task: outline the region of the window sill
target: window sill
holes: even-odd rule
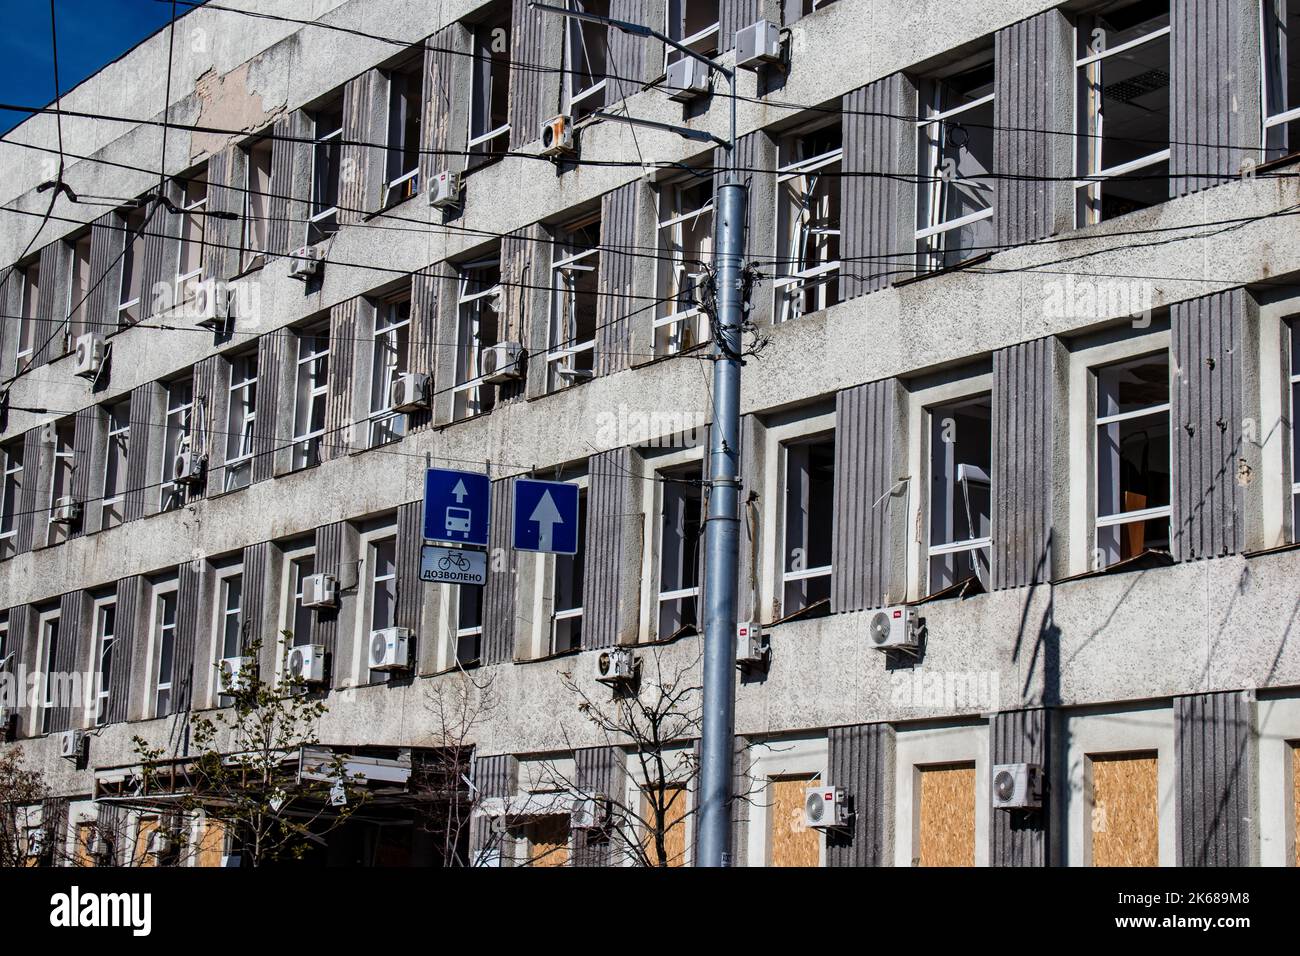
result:
[[[895,287],[902,287],[937,277],[962,271],[972,266],[987,262],[992,258],[995,253],[991,251],[975,255],[951,266],[916,274],[896,280],[891,284]]]
[[[578,647],[563,651],[555,652],[542,656],[529,658],[515,659],[512,662],[513,665],[524,665],[542,663],[577,656],[581,654],[584,650],[582,647]]]

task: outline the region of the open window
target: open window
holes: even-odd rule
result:
[[[698,602],[703,574],[703,480],[702,463],[696,463],[663,471],[658,474],[662,499],[659,542],[660,555],[657,610],[657,636],[662,639],[686,630],[697,631],[700,625]]]
[[[1264,0],[1261,5],[1264,58],[1264,161],[1279,159],[1300,152],[1300,0]]]
[[[472,88],[468,148],[471,155],[483,156],[481,163],[508,149],[509,122],[511,6],[509,2],[496,2],[484,20],[473,25],[473,43]]]
[[[261,262],[261,257],[267,252],[270,224],[270,201],[274,184],[272,180],[272,142],[268,137],[248,145],[244,151],[245,175],[243,205],[243,228],[241,238],[241,271],[250,269]]]
[[[341,99],[337,99],[316,110],[311,116],[314,128],[312,169],[311,212],[306,235],[307,244],[312,245],[332,236],[338,230],[338,214],[343,116]]]
[[[124,250],[120,263],[120,282],[118,294],[117,317],[118,328],[125,328],[138,322],[149,309],[142,306],[142,275],[145,213],[143,209],[130,209],[119,213],[117,227],[123,234]]]
[[[183,183],[181,223],[175,293],[175,303],[185,302],[193,298],[202,279],[203,252],[207,201],[207,176],[205,168]]]
[[[484,588],[470,585],[454,586],[454,592],[452,596],[455,627],[455,662],[462,667],[476,666],[481,661],[484,600]]]
[[[459,268],[457,309],[456,376],[453,388],[454,417],[458,419],[490,411],[495,403],[495,387],[482,381],[481,359],[484,351],[498,342],[498,314],[501,298],[500,271],[499,259],[494,257],[465,264]]]
[[[989,589],[991,550],[992,405],[990,396],[985,395],[937,405],[929,409],[929,477],[928,592],[933,593],[975,576],[985,589]]]
[[[582,488],[579,492],[578,543],[576,555],[555,555],[553,559],[552,615],[550,639],[550,652],[554,654],[579,649],[581,642],[583,610],[584,556],[587,521],[587,490]]]
[[[257,413],[258,356],[255,349],[231,358],[226,433],[226,448],[224,490],[231,491],[245,487],[251,482],[254,431]]]
[[[720,51],[720,0],[668,0],[667,17],[667,36],[703,56],[714,56]],[[666,52],[666,63],[673,63],[685,55],[669,47]]]
[[[105,529],[121,524],[124,519],[124,510],[130,437],[130,402],[128,398],[106,408],[107,422],[107,439],[101,508],[102,506],[101,529]]]
[[[185,504],[185,488],[174,480],[174,463],[178,454],[190,450],[192,439],[194,403],[191,376],[187,375],[164,386],[166,395],[166,412],[160,486],[160,511],[171,511]]]
[[[94,726],[103,726],[107,721],[111,692],[111,681],[114,645],[116,640],[116,600],[113,594],[96,598],[93,602],[92,621],[92,672],[95,682]]]
[[[23,477],[24,445],[20,440],[0,447],[0,465],[2,469],[0,489],[0,559],[11,557],[15,552],[17,522]]]
[[[1096,565],[1102,568],[1148,551],[1170,549],[1171,484],[1170,453],[1170,374],[1168,352],[1163,352],[1102,367],[1095,371],[1096,407]]]
[[[89,280],[91,243],[90,234],[67,242],[68,272],[69,280],[66,305],[64,310],[65,320],[62,335],[62,351],[66,354],[72,347],[76,336],[87,330],[87,300],[89,293]]]
[[[590,217],[556,231],[552,254],[552,294],[550,347],[547,354],[548,386],[552,390],[590,379],[593,375],[595,338],[598,319],[598,296],[601,226],[599,217]]]
[[[1154,205],[1169,199],[1170,47],[1169,0],[1131,0],[1107,5],[1097,13],[1080,17],[1077,26],[1077,92],[1078,128],[1076,170],[1080,180],[1077,186],[1076,221],[1081,227]]]
[[[328,321],[300,331],[297,338],[298,350],[296,369],[295,407],[292,464],[294,470],[319,464],[325,430],[325,416],[328,391],[329,357],[330,345]]]
[[[944,74],[927,79],[922,85],[922,117],[917,128],[919,174],[916,243],[918,273],[950,267],[992,245],[995,186],[991,176],[993,165],[994,67],[992,51],[987,51],[962,62]]]
[[[778,242],[777,277],[773,283],[777,298],[777,321],[787,321],[828,307],[839,301],[841,182],[842,135],[840,123],[837,119],[787,136],[779,143],[780,167],[777,172]]]
[[[659,254],[656,264],[658,279],[656,313],[654,323],[655,353],[665,355],[682,351],[710,339],[707,318],[699,307],[700,289],[713,255],[714,199],[712,178],[702,173],[692,173],[686,178],[664,183],[659,189]]]
[[[17,351],[17,369],[22,370],[29,364],[39,344],[36,340],[37,332],[36,327],[39,302],[41,280],[39,262],[33,263],[17,271],[20,284],[21,305],[18,320]]]
[[[784,617],[830,599],[834,484],[834,436],[827,435],[789,442],[784,445],[784,544],[782,562],[782,612]]]
[[[38,613],[38,638],[40,642],[39,659],[41,663],[41,686],[39,699],[39,733],[43,735],[51,733],[55,709],[62,705],[71,704],[70,700],[61,700],[62,695],[69,691],[57,669],[61,624],[60,615],[57,608]]]
[[[388,72],[389,97],[388,108],[388,131],[386,161],[386,185],[383,204],[385,208],[395,205],[415,195],[419,189],[420,131],[422,107],[422,58],[418,56],[406,63]]]
[[[564,100],[567,106],[566,111],[574,121],[586,116],[605,105],[607,92],[607,74],[608,28],[602,23],[565,17],[565,39]],[[568,9],[608,18],[610,13],[610,0],[565,0]]]
[[[407,415],[392,408],[392,385],[397,378],[409,371],[411,303],[409,297],[404,295],[379,302],[374,309],[374,331],[371,370],[368,447],[374,448],[400,439],[406,434]]]
[[[73,474],[76,462],[74,448],[75,418],[69,418],[54,424],[54,442],[48,518],[47,542],[51,545],[69,540],[73,525],[59,506],[72,501],[72,490]],[[85,502],[77,502],[78,507]]]

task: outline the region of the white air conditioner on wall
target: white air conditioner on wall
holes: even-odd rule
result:
[[[295,278],[305,280],[310,277],[318,275],[320,271],[322,256],[320,250],[313,246],[305,246],[297,249],[291,254],[289,276]]]
[[[231,300],[231,291],[224,286],[211,279],[198,284],[192,306],[197,326],[216,332],[226,330],[230,315],[229,304]]]
[[[199,453],[187,450],[183,450],[177,453],[173,461],[172,476],[175,483],[180,485],[191,486],[200,483],[204,476],[206,464],[206,456]]]
[[[60,754],[62,758],[76,761],[81,757],[87,739],[84,730],[74,729],[62,732],[60,736]]]
[[[484,381],[491,383],[499,383],[521,378],[523,374],[523,359],[525,354],[522,345],[516,342],[500,342],[484,349],[480,358],[481,376]]]
[[[767,663],[769,650],[764,637],[761,626],[758,622],[746,621],[737,624],[736,639],[736,664],[742,668],[751,667],[763,667]]]
[[[248,690],[252,681],[251,677],[256,674],[257,663],[252,657],[241,656],[223,659],[220,665],[218,682],[220,694],[231,696],[242,693]]]
[[[427,407],[429,403],[428,393],[429,375],[422,373],[405,373],[395,377],[390,385],[389,404],[394,411],[417,411]]]
[[[766,20],[759,21],[736,32],[735,39],[735,66],[741,69],[756,70],[770,63],[779,63],[782,59],[782,47],[779,27],[773,22]]]
[[[370,638],[369,667],[375,670],[407,670],[410,665],[410,644],[411,630],[403,627],[391,627],[373,631]]]
[[[454,170],[444,170],[434,175],[428,185],[428,201],[430,206],[437,208],[449,208],[458,206],[461,202],[463,186],[462,174]]]
[[[610,802],[607,797],[597,794],[586,796],[581,796],[575,799],[571,812],[570,825],[573,830],[591,830],[602,829],[609,823],[610,815]]]
[[[1043,791],[1042,769],[1040,765],[1028,763],[996,764],[992,769],[991,779],[992,803],[994,808],[1008,810],[1041,808]]]
[[[848,810],[845,793],[842,788],[827,786],[809,787],[805,790],[804,817],[805,826],[815,828],[832,828],[845,826],[848,821]]]
[[[669,64],[665,81],[664,88],[670,99],[681,102],[686,102],[696,99],[709,93],[709,80],[710,70],[708,66],[699,60],[684,56]]]
[[[319,684],[325,680],[325,649],[323,645],[315,644],[307,644],[293,647],[288,654],[287,669],[291,677],[307,684]]]
[[[317,573],[305,577],[302,582],[302,603],[303,607],[322,608],[333,608],[337,603],[338,582],[334,575],[323,573]]]
[[[79,518],[82,506],[71,497],[64,496],[57,499],[52,506],[50,519],[52,523],[67,525],[72,524]]]
[[[98,333],[89,332],[78,336],[76,340],[73,371],[76,376],[93,380],[99,373],[102,366],[105,349],[105,339],[103,335]]]
[[[915,651],[919,645],[919,617],[915,607],[905,606],[894,606],[876,610],[869,621],[869,634],[872,646],[880,650],[898,650]]]
[[[546,121],[543,125],[541,133],[542,148],[541,155],[556,157],[572,153],[574,149],[574,138],[571,118],[566,115],[558,115]]]
[[[635,679],[637,667],[631,647],[615,646],[600,652],[596,659],[596,681],[612,685],[630,683]]]

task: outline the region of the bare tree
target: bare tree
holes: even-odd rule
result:
[[[15,748],[8,748],[0,754],[0,867],[7,868],[31,865],[37,857],[29,851],[36,849],[29,845],[28,820],[33,808],[42,803],[48,795],[42,774],[38,771],[25,769],[20,762],[21,751]]]

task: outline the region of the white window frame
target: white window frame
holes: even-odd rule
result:
[[[194,432],[194,415],[196,408],[194,399],[192,378],[181,378],[164,385],[166,396],[166,410],[164,420],[159,505],[160,512],[175,510],[185,505],[185,491],[172,477],[173,458],[191,445]],[[179,402],[174,394],[176,389],[184,389],[189,399]],[[174,425],[176,429],[175,446],[171,447],[171,433]]]
[[[458,269],[456,381],[452,387],[454,414],[455,419],[470,417],[491,409],[492,403],[485,402],[481,389],[491,389],[491,385],[482,382],[480,367],[483,344],[479,339],[482,325],[482,308],[493,308],[492,299],[499,301],[502,291],[499,271],[500,259],[494,256],[462,265]],[[468,291],[471,284],[471,275],[475,270],[493,268],[498,268],[498,281],[486,289],[475,292]]]
[[[924,409],[926,448],[924,465],[925,485],[927,489],[924,528],[924,563],[923,578],[925,594],[934,593],[938,590],[931,578],[931,558],[956,554],[966,554],[981,550],[987,551],[986,562],[991,572],[992,552],[992,535],[953,540],[939,545],[932,544],[935,516],[935,502],[927,490],[933,487],[935,449],[932,441],[934,416],[956,405],[988,398],[991,409],[993,397],[990,390],[976,390],[960,397],[928,404]],[[994,499],[990,472],[987,483],[990,489],[990,503]],[[992,463],[993,451],[990,437],[990,466]],[[954,487],[960,483],[955,473],[953,479]],[[989,589],[990,585],[982,580],[983,587]],[[963,489],[964,493],[968,494],[968,489]]]
[[[398,170],[394,176],[394,156],[400,157],[405,153],[407,145],[404,140],[405,121],[393,126],[395,101],[401,97],[397,83],[399,79],[405,81],[413,74],[418,82],[421,78],[421,67],[417,66],[412,69],[410,63],[386,72],[388,91],[386,116],[388,135],[385,157],[385,168],[387,175],[385,207],[393,205],[417,194],[419,190],[419,132],[417,136],[415,168],[407,170]],[[423,110],[423,95],[421,90],[417,95],[414,107],[418,114]],[[416,122],[422,125],[423,119],[421,115]],[[410,105],[403,101],[403,106],[408,109]],[[397,143],[392,142],[396,133]]]
[[[39,614],[37,619],[38,649],[37,659],[40,663],[40,691],[36,699],[38,704],[33,715],[34,731],[36,736],[44,736],[51,733],[51,723],[56,704],[52,697],[53,685],[51,674],[54,669],[57,650],[57,640],[63,639],[60,610],[52,609]],[[51,640],[52,633],[56,640]]]
[[[270,223],[269,214],[269,202],[275,188],[271,141],[261,140],[250,143],[243,148],[244,172],[243,223],[241,234],[240,267],[242,272],[249,270],[264,260],[269,242]],[[264,152],[268,161],[265,192],[257,190],[255,180],[255,155]],[[254,209],[254,197],[260,198],[263,207],[260,214]]]
[[[21,300],[18,318],[19,325],[17,338],[16,367],[21,370],[24,366],[22,360],[31,358],[37,349],[35,339],[41,280],[39,262],[34,262],[18,270],[20,276]],[[37,275],[35,281],[31,280],[33,274]]]
[[[581,109],[588,107],[587,113],[605,106],[605,93],[608,83],[607,77],[603,77],[590,86],[575,90],[577,44],[581,44],[584,66],[591,66],[590,58],[586,53],[586,38],[584,29],[590,22],[565,17],[563,88],[567,114],[576,119]],[[565,4],[570,10],[585,11],[584,0],[566,0]],[[604,70],[609,71],[608,54]],[[590,100],[599,101],[587,107]],[[608,35],[608,27],[603,27],[606,31],[606,40]],[[592,22],[591,27],[600,27]]]
[[[299,470],[319,463],[322,458],[322,448],[326,425],[314,430],[311,425],[318,402],[325,403],[328,398],[330,353],[332,348],[331,331],[327,325],[319,325],[302,330],[297,337],[298,352],[295,363],[295,388],[294,433],[292,441],[292,470]],[[323,348],[314,348],[315,344],[322,341]]]
[[[776,176],[777,230],[777,248],[783,274],[773,277],[773,287],[777,302],[776,322],[786,322],[805,315],[801,297],[813,288],[817,304],[811,311],[818,311],[832,304],[831,276],[840,272],[841,261],[837,259],[794,268],[796,262],[803,262],[797,251],[807,246],[806,237],[813,234],[821,237],[817,246],[824,247],[831,236],[838,238],[842,235],[842,196],[839,222],[834,229],[819,227],[815,229],[802,222],[806,201],[795,208],[793,197],[786,194],[797,180],[806,180],[802,195],[811,199],[820,172],[842,163],[843,148],[841,139],[841,147],[819,155],[801,158],[779,167]],[[820,123],[788,134],[782,141],[781,148],[798,150],[803,139],[841,121],[837,117],[829,123]]]
[[[831,577],[833,570],[833,564],[820,565],[792,571],[786,569],[786,559],[793,549],[790,539],[789,494],[791,478],[789,457],[792,449],[801,446],[819,443],[826,440],[835,441],[836,436],[833,429],[828,432],[817,432],[780,442],[781,491],[781,525],[783,544],[778,556],[777,569],[780,575],[780,604],[783,616],[811,607],[813,602],[802,608],[793,609],[786,607],[785,586],[791,583]]]
[[[1293,446],[1300,441],[1300,420],[1295,416],[1300,415],[1300,364],[1292,363],[1289,369],[1287,393],[1292,433],[1291,440]],[[1300,473],[1292,473],[1291,500],[1288,504],[1292,513],[1292,541],[1300,541],[1300,506],[1296,502],[1300,495]],[[1290,319],[1290,336],[1292,343],[1290,354],[1286,358],[1290,362],[1290,356],[1300,353],[1295,343],[1300,334],[1300,317]]]
[[[341,141],[343,133],[343,114],[340,104],[339,115],[339,127],[322,133],[320,127],[320,117],[323,110],[319,110],[313,113],[313,137],[311,163],[312,167],[312,175],[309,210],[315,210],[317,203],[317,187],[320,171],[320,157],[323,149],[327,148],[334,141]],[[310,213],[305,235],[305,242],[310,246],[312,230],[317,229],[326,237],[336,232],[338,227],[339,195],[335,195],[334,204]],[[338,179],[341,187],[342,171],[341,166],[342,160],[341,151],[336,155],[340,166]],[[334,221],[331,226],[326,224],[332,216]]]
[[[132,320],[130,313],[141,306],[146,292],[143,288],[141,272],[142,264],[141,259],[144,215],[141,209],[128,210],[121,216],[124,247],[119,266],[119,283],[118,302],[116,310],[118,328],[124,328],[145,318],[145,314],[137,314]],[[132,292],[131,285],[140,280],[140,290],[130,299],[122,298]]]
[[[594,225],[599,230],[601,221],[597,218],[584,220],[558,232],[552,245],[550,346],[546,356],[548,389],[555,390],[591,378],[594,373],[595,334],[588,340],[576,342],[576,291],[580,273],[591,272],[599,276],[601,249],[599,239],[594,246],[579,249],[574,237],[581,229]],[[577,356],[590,352],[592,372],[576,368]]]
[[[247,487],[251,480],[251,468],[254,451],[254,434],[257,412],[258,352],[252,351],[232,357],[230,364],[230,381],[228,387],[228,404],[224,488],[227,492]]]
[[[711,52],[716,53],[721,49],[720,18],[693,34],[683,37],[674,36],[678,26],[669,19],[665,20],[665,34],[679,43],[697,52],[707,55]],[[683,53],[665,45],[664,67],[666,71],[669,64],[684,57]],[[678,0],[682,5],[682,20],[685,21],[685,10],[693,0]],[[669,3],[665,12],[666,19],[671,17],[673,4]],[[715,44],[705,45],[701,42],[711,37],[715,38]]]
[[[131,427],[130,416],[130,399],[107,406],[106,413],[108,422],[103,479],[103,498],[101,502],[101,530],[121,524],[124,519],[124,507],[126,491]],[[120,467],[112,471],[115,487],[110,495],[109,478],[115,462],[114,447],[115,441],[121,445]],[[125,409],[120,427],[114,425],[114,413],[115,409]]]
[[[67,539],[68,527],[55,521],[54,509],[60,497],[72,497],[72,484],[76,464],[75,441],[75,421],[64,421],[51,424],[54,434],[49,495],[49,509],[47,513],[47,541],[51,543]],[[66,436],[67,443],[62,442]]]
[[[198,173],[190,180],[184,183],[181,210],[181,217],[177,255],[174,302],[179,303],[187,301],[194,296],[198,284],[202,281],[206,214],[209,192],[205,170]],[[187,200],[188,188],[201,180],[203,185],[202,197],[191,202]],[[186,272],[182,271],[187,252],[192,246],[197,246],[194,268]],[[197,230],[197,239],[187,238],[187,232],[192,229]]]
[[[0,446],[0,458],[3,458],[3,471],[0,475],[0,557],[8,557],[7,551],[16,539],[18,523],[17,519],[20,507],[22,477],[27,449],[23,443],[16,441]],[[2,530],[6,520],[13,525],[9,531]],[[22,453],[15,456],[15,450],[22,446]]]
[[[302,606],[304,582],[308,576],[321,572],[317,559],[314,542],[285,551],[283,555],[283,569],[280,634],[277,640],[276,669],[278,674],[284,665],[285,650],[313,643],[314,609]],[[308,632],[305,638],[300,635],[297,625],[300,610],[308,622]],[[292,636],[285,639],[284,631],[290,632]],[[311,568],[304,573],[304,566]]]
[[[363,533],[360,542],[361,552],[364,556],[364,587],[363,600],[358,602],[360,618],[358,632],[361,638],[356,643],[359,658],[368,652],[371,634],[376,630],[374,618],[378,586],[393,582],[393,621],[385,627],[396,627],[398,605],[397,584],[399,573],[398,563],[400,559],[395,521],[385,521],[382,525]],[[390,675],[385,672],[371,672],[367,665],[368,659],[357,660],[358,684],[386,683]],[[393,552],[391,573],[378,574],[377,552],[379,547],[391,543]]]
[[[480,118],[486,118],[485,125],[490,122],[494,89],[492,73],[493,67],[499,64],[503,67],[504,80],[508,94],[510,83],[509,49],[504,59],[497,60],[492,53],[493,38],[490,34],[496,29],[502,29],[501,22],[490,18],[473,25],[471,43],[475,59],[471,66],[471,87],[467,152],[471,154],[497,152],[505,149],[491,150],[491,146],[496,140],[507,136],[511,128],[507,117],[507,122],[497,128],[475,132],[476,124]],[[507,35],[512,27],[509,17],[509,11],[505,11],[505,28]],[[481,107],[482,116],[477,115]],[[487,33],[486,42],[483,33]]]
[[[159,709],[159,697],[165,691],[168,696],[169,710],[174,701],[172,696],[176,685],[176,632],[179,613],[179,588],[177,579],[172,579],[156,583],[150,588],[152,604],[150,623],[150,671],[152,678],[148,686],[153,689],[147,702],[146,713],[155,718],[168,716]],[[164,682],[162,671],[162,653],[167,636],[164,631],[171,631],[172,646],[171,673]],[[168,598],[172,601],[173,619],[170,625],[164,624],[163,613]]]
[[[660,255],[656,262],[657,277],[656,290],[662,301],[657,304],[653,324],[655,353],[675,354],[686,348],[711,340],[711,331],[705,316],[692,297],[690,306],[682,307],[686,290],[694,288],[706,274],[704,263],[712,258],[712,233],[716,196],[711,195],[707,203],[694,210],[683,210],[685,189],[693,185],[693,178],[665,182],[659,189],[659,221],[657,229]],[[707,248],[700,250],[701,263],[688,263],[685,248],[685,226],[706,215],[710,218],[710,231]],[[660,348],[661,329],[666,340]],[[692,264],[700,271],[688,271]]]
[[[769,837],[774,809],[773,802],[769,799],[768,788],[773,781],[800,777],[817,778],[821,784],[835,784],[828,777],[829,755],[827,738],[824,733],[819,737],[783,739],[777,747],[755,747],[751,752],[751,764],[747,776],[753,788],[761,783],[761,790],[749,800],[749,821],[746,831],[746,865],[750,867],[766,867],[771,865],[771,849]],[[825,836],[819,834],[819,865],[825,866]],[[796,826],[802,823],[801,819],[791,823]]]
[[[235,653],[229,657],[241,657],[245,651],[244,638],[245,575],[242,561],[220,568],[216,571],[212,605],[212,644],[210,658],[214,668],[213,673],[227,657],[225,643],[227,622],[234,616],[237,645]],[[210,685],[208,700],[210,705],[218,702],[221,698],[219,683],[215,678]],[[231,582],[239,580],[240,597],[236,606],[232,608],[229,599]]]
[[[374,448],[399,440],[407,433],[407,413],[394,411],[391,402],[391,387],[396,378],[410,370],[411,299],[400,297],[380,302],[374,308],[374,329],[371,356],[370,393],[367,434],[367,447]],[[388,429],[390,437],[383,439],[384,429]]]
[[[643,585],[641,634],[643,639],[665,638],[669,635],[658,634],[662,605],[667,602],[695,597],[701,625],[703,620],[700,602],[701,589],[707,570],[703,565],[703,535],[697,547],[696,560],[700,567],[697,586],[662,591],[663,542],[662,535],[665,503],[665,482],[661,480],[667,472],[698,465],[702,476],[705,472],[704,450],[698,447],[676,451],[654,458],[650,464],[653,470],[654,479],[646,484],[652,485],[652,494],[645,495],[645,505],[649,507],[644,516],[645,526],[653,532],[644,536],[642,577]],[[701,488],[701,523],[707,515],[705,497]]]
[[[110,702],[111,689],[104,677],[104,662],[116,643],[116,594],[111,594],[94,599],[92,603],[91,677],[94,682],[93,704],[85,722],[87,726],[103,726],[106,722],[106,715]],[[110,608],[114,618],[113,627],[109,630],[106,623]]]
[[[67,273],[69,280],[64,313],[63,353],[67,353],[72,347],[74,323],[85,332],[86,302],[89,292],[90,245],[91,241],[89,234],[78,238],[69,240],[67,244],[68,256]],[[79,251],[82,247],[87,252],[84,259],[80,258]]]

